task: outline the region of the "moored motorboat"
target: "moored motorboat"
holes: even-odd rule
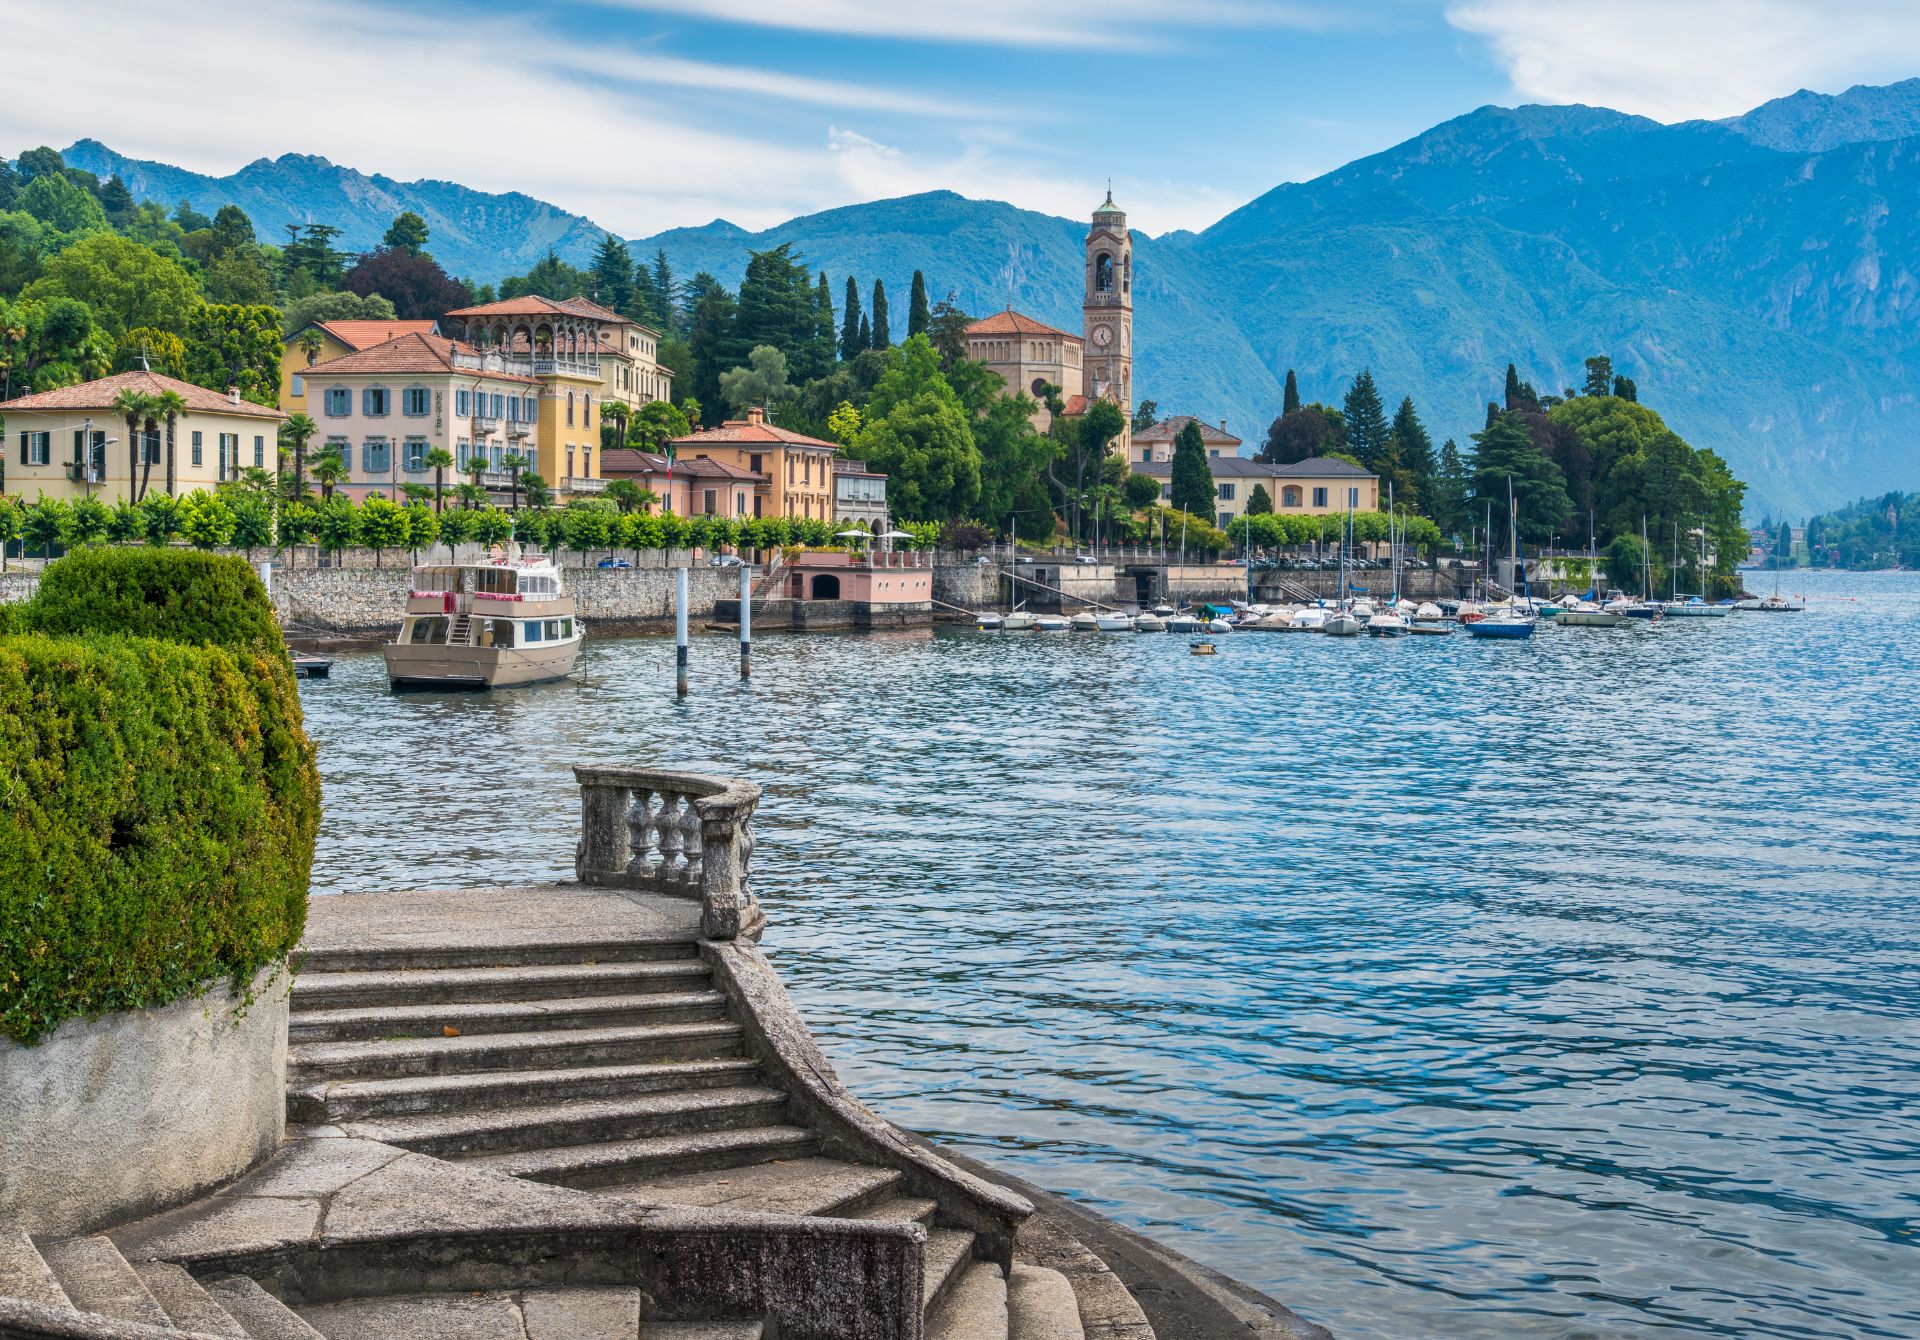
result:
[[[1038,616],[1023,610],[1014,610],[1005,615],[1002,620],[1003,631],[1032,631],[1036,628]]]
[[[1626,615],[1622,610],[1606,609],[1587,601],[1574,601],[1553,616],[1556,625],[1574,627],[1617,627],[1625,621]]]
[[[1166,631],[1167,626],[1164,619],[1152,612],[1144,612],[1134,619],[1133,624],[1134,631],[1142,633],[1158,633]]]
[[[1323,631],[1327,636],[1342,637],[1358,636],[1364,626],[1363,621],[1352,610],[1340,609],[1328,613],[1323,626]]]
[[[1396,610],[1386,609],[1375,613],[1365,621],[1365,631],[1372,636],[1403,636],[1409,631],[1409,621]]]
[[[1098,617],[1090,611],[1081,611],[1070,617],[1069,624],[1073,632],[1094,632],[1099,631]]]
[[[981,631],[1000,631],[1003,626],[1004,618],[998,612],[990,611],[985,611],[975,614],[975,627]]]
[[[1295,612],[1291,621],[1291,627],[1297,630],[1312,632],[1324,632],[1328,614],[1325,608],[1317,606],[1309,606]]]
[[[1171,632],[1182,633],[1200,632],[1203,627],[1202,620],[1192,614],[1178,613],[1165,617],[1166,629]]]
[[[1231,623],[1225,618],[1216,616],[1207,620],[1205,624],[1205,630],[1212,634],[1229,633],[1235,631],[1235,625]]]
[[[1465,625],[1469,634],[1477,638],[1500,639],[1531,638],[1538,623],[1535,617],[1521,608],[1514,607],[1493,613]]]
[[[509,687],[563,678],[573,671],[585,632],[571,596],[565,592],[561,571],[551,558],[522,559],[507,557],[473,563],[420,565],[414,569],[404,617],[397,639],[383,648],[390,684],[396,688],[486,688]]]
[[[1034,630],[1040,632],[1064,632],[1069,631],[1072,625],[1068,619],[1063,616],[1055,614],[1042,614],[1035,617]]]
[[[291,657],[295,678],[312,679],[328,678],[333,664],[332,659],[318,656],[294,653]]]
[[[1420,603],[1413,614],[1413,622],[1437,622],[1445,620],[1447,616],[1439,604],[1429,601]]]
[[[1126,614],[1113,611],[1100,611],[1094,615],[1097,629],[1103,632],[1119,632],[1132,631],[1134,621]]]

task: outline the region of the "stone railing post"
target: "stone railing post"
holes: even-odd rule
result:
[[[581,828],[576,850],[575,871],[577,880],[589,884],[612,883],[627,870],[630,845],[627,818],[631,792],[629,787],[599,780],[589,781],[583,778],[581,782]]]
[[[734,939],[750,926],[754,902],[750,885],[750,864],[754,841],[752,818],[761,792],[757,785],[718,776],[637,768],[580,766],[573,769],[582,792],[582,821],[575,862],[576,879],[585,884],[637,889],[672,897],[697,898],[701,903],[703,934],[714,940]]]
[[[741,932],[744,912],[753,902],[748,880],[753,843],[752,817],[757,801],[757,788],[751,788],[752,794],[729,794],[696,799],[693,806],[699,818],[703,851],[700,894],[702,900],[704,933],[711,939],[734,939]]]

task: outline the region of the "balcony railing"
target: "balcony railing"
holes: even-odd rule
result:
[[[564,490],[579,493],[592,493],[605,492],[608,481],[602,478],[568,476],[563,479],[562,486]]]
[[[598,358],[583,359],[542,355],[536,355],[532,361],[532,376],[567,375],[590,377],[596,379],[601,376]]]
[[[501,419],[490,415],[474,414],[472,418],[472,430],[475,436],[487,436],[498,431],[501,425]]]

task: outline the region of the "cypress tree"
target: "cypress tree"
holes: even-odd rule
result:
[[[1197,420],[1190,418],[1176,437],[1170,467],[1171,505],[1176,509],[1212,522],[1214,518],[1217,493],[1210,467],[1207,462],[1202,435]]]
[[[633,261],[627,246],[608,232],[594,255],[589,269],[594,301],[616,312],[630,316],[635,315],[635,291],[633,281]]]
[[[1252,492],[1248,498],[1245,510],[1247,515],[1270,514],[1273,510],[1271,497],[1263,485],[1256,483]]]
[[[1393,420],[1392,433],[1398,440],[1400,452],[1400,467],[1414,496],[1402,499],[1412,505],[1424,505],[1431,498],[1435,475],[1435,459],[1430,437],[1418,416],[1410,396],[1404,398]]]
[[[859,349],[864,350],[872,348],[873,332],[868,316],[863,313],[860,317],[857,335]]]
[[[658,248],[652,264],[653,288],[660,304],[660,315],[664,323],[663,331],[668,332],[683,328],[682,317],[682,292],[663,248]]]
[[[1518,408],[1521,397],[1520,388],[1521,384],[1515,363],[1510,362],[1506,370],[1504,393],[1505,408],[1509,411]]]
[[[927,332],[930,322],[930,313],[925,282],[921,271],[917,270],[913,274],[910,292],[910,303],[907,333],[909,338]]]
[[[814,364],[820,369],[819,376],[831,371],[837,352],[834,312],[829,281],[825,272],[821,271],[818,276],[814,299]]]
[[[1469,478],[1467,469],[1455,441],[1449,437],[1440,450],[1438,468],[1426,510],[1444,534],[1457,535],[1466,528],[1466,504]]]
[[[1283,399],[1283,415],[1293,413],[1301,407],[1301,403],[1294,370],[1289,368],[1286,374]]]
[[[846,279],[843,320],[840,337],[840,356],[842,360],[851,360],[867,347],[865,338],[862,334],[862,318],[860,298],[856,279],[851,274]]]
[[[1358,457],[1368,469],[1374,469],[1387,443],[1389,426],[1370,370],[1363,370],[1355,379],[1343,402],[1343,414],[1346,430],[1347,450]]]
[[[871,349],[883,350],[891,346],[887,300],[883,282],[876,278],[873,287],[871,309]]]

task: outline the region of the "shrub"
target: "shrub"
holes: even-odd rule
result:
[[[290,669],[260,653],[95,635],[82,639],[0,638],[0,1033],[33,1043],[65,1018],[166,1004],[223,977],[239,985],[293,948],[302,930],[319,803],[311,746],[305,738]]]
[[[59,637],[101,632],[244,649],[285,658],[282,634],[258,575],[242,559],[180,549],[110,548],[79,549],[47,566],[35,597],[23,612],[22,629]]]

